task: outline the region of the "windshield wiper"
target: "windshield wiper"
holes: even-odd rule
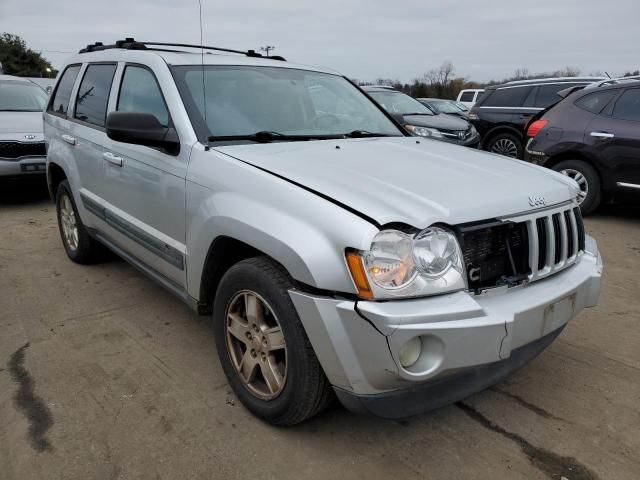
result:
[[[321,139],[332,139],[343,138],[343,135],[288,135],[277,132],[269,131],[261,131],[253,134],[220,136],[212,136],[208,137],[208,142],[231,141],[241,141],[246,140],[261,143],[268,143],[274,141],[303,141]]]
[[[351,132],[344,134],[344,137],[351,138],[360,138],[381,137],[385,137],[402,136],[400,135],[395,135],[383,133],[376,133],[363,130],[355,130]]]

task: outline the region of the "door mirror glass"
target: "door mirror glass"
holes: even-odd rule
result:
[[[163,126],[157,118],[152,114],[140,112],[112,112],[107,116],[106,129],[107,136],[113,140],[121,142],[147,146],[163,148],[175,155],[179,148],[179,140],[175,128]]]

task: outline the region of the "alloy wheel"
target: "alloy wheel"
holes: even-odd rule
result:
[[[283,331],[273,310],[267,302],[255,292],[246,290],[236,294],[228,304],[226,312],[226,341],[227,349],[236,372],[244,385],[253,395],[263,400],[271,400],[278,396],[284,389],[287,372],[287,361],[286,346]]]
[[[561,170],[558,172],[572,179],[577,182],[580,189],[578,196],[578,203],[582,204],[586,198],[589,192],[589,187],[587,179],[580,171],[573,169],[568,168]]]
[[[513,158],[517,158],[518,152],[517,146],[514,141],[508,138],[501,138],[494,142],[491,147],[491,152],[499,154],[505,156]]]
[[[63,235],[66,243],[69,249],[75,251],[78,247],[78,228],[74,209],[69,197],[66,193],[61,199],[60,210],[60,221]]]

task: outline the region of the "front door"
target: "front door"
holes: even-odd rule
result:
[[[182,147],[179,153],[163,151],[163,149],[118,142],[107,138],[103,154],[105,212],[110,237],[119,247],[176,287],[182,290],[186,289],[185,202],[185,180],[190,149]],[[171,115],[155,75],[149,68],[139,65],[122,65],[115,81],[118,86],[110,104],[111,110],[151,113],[165,126],[172,125]]]

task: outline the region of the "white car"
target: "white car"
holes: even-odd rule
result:
[[[17,77],[5,75],[0,75],[0,177],[18,176],[37,173],[45,174],[46,154],[43,132],[42,112],[47,101],[47,94],[42,88],[30,81]]]
[[[459,92],[457,99],[457,101],[461,103],[470,109],[472,108],[479,99],[481,95],[486,90],[482,89],[464,89]]]

